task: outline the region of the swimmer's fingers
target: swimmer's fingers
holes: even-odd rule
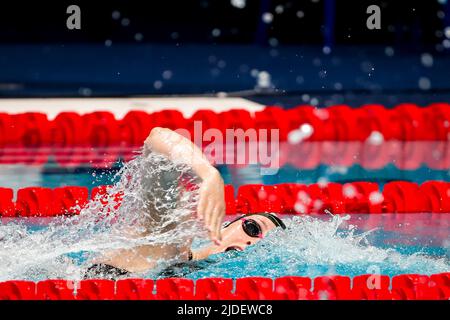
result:
[[[220,242],[222,240],[221,233],[221,228],[223,219],[225,212],[225,208],[221,205],[219,205],[215,210],[214,214],[213,229],[214,230],[216,239]]]
[[[199,202],[197,208],[197,217],[199,220],[203,220],[205,216],[205,214],[207,202],[204,196],[200,196]]]
[[[212,229],[212,224],[211,226],[213,212],[214,208],[214,203],[210,200],[209,199],[208,204],[206,207],[205,218],[204,224],[205,222],[205,226],[211,233]]]
[[[219,203],[219,205],[214,201],[210,200],[207,207],[205,214],[205,226],[209,232],[210,239],[217,244],[219,243],[220,239],[219,240],[220,234],[220,229],[217,228],[217,221],[221,221],[222,220],[221,213],[223,211],[220,205]]]
[[[215,174],[203,180],[200,192],[200,196],[198,209],[199,213],[203,218],[205,228],[209,231],[210,239],[217,243],[220,236],[220,226],[225,209],[224,188],[224,184],[222,179],[219,174]]]

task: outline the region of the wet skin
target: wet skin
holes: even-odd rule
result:
[[[222,240],[220,244],[212,243],[205,247],[192,251],[193,260],[201,260],[205,259],[211,255],[231,250],[243,251],[247,247],[256,243],[265,237],[270,230],[276,228],[275,224],[265,216],[253,215],[248,218],[243,217],[222,229]],[[98,262],[114,266],[134,273],[145,272],[157,266],[155,261],[159,259],[169,259],[175,256],[182,256],[184,260],[188,260],[190,248],[188,247],[175,249],[172,245],[162,246],[143,245],[137,248],[120,250],[105,254]],[[261,230],[261,234],[256,237],[251,237],[244,231],[243,222],[245,219],[254,220],[259,226]]]
[[[234,250],[243,251],[247,247],[256,243],[265,237],[269,231],[276,227],[272,221],[266,217],[257,215],[253,215],[248,218],[244,217],[234,222],[225,228],[222,229],[222,242],[218,245],[213,244],[193,252],[193,256],[194,260],[199,260],[207,258],[210,255],[230,250]],[[261,235],[254,237],[247,235],[243,228],[243,219],[252,219],[261,227]]]

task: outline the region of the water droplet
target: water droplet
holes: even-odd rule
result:
[[[116,10],[112,12],[112,17],[114,20],[118,20],[120,18],[121,14],[119,11]]]
[[[268,24],[272,22],[273,20],[273,14],[269,12],[267,12],[263,14],[262,17],[263,22],[264,22]]]
[[[266,199],[267,197],[267,193],[264,189],[260,189],[258,192],[258,198],[262,200]]]
[[[296,83],[298,84],[302,84],[304,83],[304,79],[303,76],[297,76],[296,79]]]
[[[319,200],[315,200],[313,204],[313,208],[317,211],[318,211],[323,208],[324,202],[322,200],[318,199]]]
[[[321,188],[325,188],[329,184],[329,180],[325,177],[319,177],[319,179],[317,181],[318,186]]]
[[[278,14],[280,14],[284,12],[284,7],[281,5],[277,5],[275,8],[275,12]]]
[[[245,8],[246,4],[246,0],[231,0],[231,5],[239,9],[241,9]]]
[[[213,32],[211,32],[213,37],[218,37],[222,34],[221,33],[220,29],[216,28],[211,31]]]
[[[164,80],[168,80],[172,78],[173,74],[172,71],[168,70],[165,70],[162,74],[162,76]]]
[[[356,189],[353,185],[347,184],[348,185],[344,185],[342,191],[344,196],[348,198],[353,198],[355,197],[357,193]]]
[[[392,57],[394,54],[395,53],[393,48],[391,47],[387,47],[386,46],[385,51],[386,56]]]
[[[273,47],[278,46],[278,42],[279,43],[277,39],[275,38],[270,38],[269,40],[269,44]]]
[[[339,90],[339,91],[343,89],[343,87],[341,83],[339,82],[335,83],[334,86],[335,90]]]
[[[369,194],[369,199],[370,203],[375,205],[380,204],[384,201],[384,198],[382,194],[378,191],[374,191]]]
[[[121,25],[125,27],[128,26],[129,26],[130,22],[131,21],[127,18],[123,18],[121,21]]]
[[[429,90],[431,87],[431,80],[426,77],[421,77],[418,82],[419,88],[423,90]]]
[[[384,137],[382,133],[378,131],[372,131],[368,138],[367,139],[368,142],[373,145],[381,145],[384,141]]]
[[[308,138],[313,134],[314,130],[313,126],[308,123],[305,123],[300,126],[300,130],[306,139],[307,138]]]
[[[156,81],[155,81],[153,85],[156,90],[157,90],[161,89],[163,85],[162,81],[158,80]]]
[[[450,27],[446,27],[444,30],[444,33],[447,38],[450,38]]]
[[[431,54],[427,53],[423,53],[421,56],[421,60],[422,64],[426,67],[432,67],[433,65],[433,56]]]
[[[304,140],[309,138],[314,132],[314,128],[308,123],[305,123],[301,125],[299,129],[293,130],[288,134],[288,141],[292,144],[296,144]]]
[[[329,111],[325,109],[316,109],[312,112],[320,119],[323,120],[327,120],[329,117]]]
[[[90,88],[82,87],[83,88],[79,88],[79,94],[82,96],[91,96],[92,94],[92,90]]]
[[[143,34],[141,33],[136,33],[134,37],[135,40],[139,42],[143,40]]]
[[[260,71],[257,76],[257,86],[261,88],[267,88],[271,87],[271,78],[270,74],[266,71]]]
[[[305,214],[307,213],[307,209],[305,205],[304,204],[300,202],[296,202],[294,206],[294,210],[298,213],[301,214]]]
[[[449,49],[450,47],[450,41],[449,39],[445,39],[442,44],[444,48]]]

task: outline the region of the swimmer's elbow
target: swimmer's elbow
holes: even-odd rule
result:
[[[154,127],[151,131],[145,142],[147,144],[151,144],[160,139],[162,134],[165,132],[166,132],[171,130],[166,128],[160,127]]]
[[[167,153],[169,151],[165,149],[169,148],[168,147],[167,141],[171,139],[170,138],[172,130],[167,128],[159,127],[154,127],[147,138],[144,143],[144,147],[159,152],[163,153]]]
[[[169,129],[161,127],[154,127],[151,131],[149,135],[149,137],[159,136],[160,135],[165,131],[169,130]]]

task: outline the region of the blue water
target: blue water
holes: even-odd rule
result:
[[[230,184],[237,188],[242,185],[249,184],[263,184],[296,183],[308,184],[315,183],[321,179],[330,182],[337,182],[342,183],[358,181],[369,181],[376,182],[382,185],[390,181],[401,180],[415,182],[419,184],[431,180],[450,181],[450,170],[441,170],[431,169],[424,165],[414,170],[402,170],[391,164],[379,169],[367,169],[358,164],[347,167],[336,167],[322,164],[312,169],[303,169],[288,165],[282,166],[275,175],[261,175],[259,166],[255,165],[239,168],[235,168],[224,165],[217,166],[226,184]],[[64,168],[52,166],[23,170],[24,166],[16,166],[16,170],[3,171],[0,177],[0,186],[18,189],[31,186],[39,186],[52,188],[71,185],[85,186],[91,189],[96,186],[115,183],[114,174],[121,168],[119,164],[111,169],[75,168]]]

